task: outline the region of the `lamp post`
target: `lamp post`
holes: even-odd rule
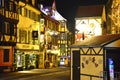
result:
[[[86,29],[87,31],[87,25],[85,20],[81,20],[79,24],[76,25],[75,38],[75,42],[77,42],[81,41],[85,39]]]
[[[86,24],[84,21],[82,21],[81,26],[82,38],[83,41],[85,38],[85,36]]]

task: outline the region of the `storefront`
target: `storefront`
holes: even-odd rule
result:
[[[57,66],[57,55],[56,55],[52,53],[48,53],[47,56],[48,56],[48,60],[50,64],[48,65],[50,65],[49,68],[52,68]]]
[[[108,35],[96,36],[85,40],[79,43],[76,43],[70,46],[71,54],[71,80],[101,80],[99,79],[104,80],[113,80],[118,79],[119,74],[116,73],[120,72],[119,65],[120,65],[119,61],[120,61],[119,57],[120,53],[119,54],[120,50],[120,34],[114,34],[112,35]],[[114,75],[118,74],[117,75],[117,76]]]
[[[51,68],[59,66],[58,65],[58,53],[60,53],[60,51],[58,50],[47,50],[46,58],[45,63],[45,68]],[[48,66],[46,66],[46,60],[48,62]]]
[[[40,56],[39,47],[38,45],[28,45],[24,44],[26,45],[22,44],[17,44],[17,48],[16,46],[15,51],[14,57],[15,55],[14,59],[14,63],[16,70],[20,70],[29,69],[38,68],[39,66],[39,56],[40,58],[39,54]]]
[[[13,64],[13,47],[11,46],[0,46],[0,71],[10,70],[9,71],[11,70],[12,72]]]

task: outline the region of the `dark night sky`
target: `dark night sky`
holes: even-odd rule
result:
[[[69,26],[68,24],[68,28],[71,32],[71,30],[74,30],[75,22],[75,18],[78,6],[85,5],[83,6],[88,5],[104,4],[108,1],[106,0],[55,0],[56,2],[56,6],[57,10],[63,17],[67,19]],[[54,0],[38,0],[39,3],[43,3],[45,7],[46,6],[52,6],[52,4]]]
[[[62,14],[60,15],[62,15],[67,18],[69,19],[75,16],[77,8],[78,8],[78,6],[84,5],[88,5],[99,4],[103,4],[108,0],[56,0],[56,4],[58,12]]]
[[[63,17],[67,19],[67,20],[70,25],[71,29],[75,29],[72,27],[74,27],[74,23],[75,17],[77,10],[78,6],[85,5],[89,5],[100,4],[104,4],[104,3],[108,1],[106,0],[56,0],[56,4],[57,10]]]

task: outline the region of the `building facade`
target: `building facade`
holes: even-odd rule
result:
[[[120,32],[120,23],[119,20],[120,22],[119,16],[120,18],[120,6],[119,8],[120,4],[120,1],[118,0],[108,0],[108,3],[106,4],[107,14],[108,14],[107,17],[107,33],[110,34],[119,34]]]
[[[120,44],[120,34],[111,34],[107,35],[95,36],[91,38],[89,38],[81,42],[78,42],[70,46],[71,54],[71,80],[114,80],[114,79],[118,80],[120,79],[119,74],[120,69],[119,68],[119,56],[120,58],[119,54],[120,48],[119,42]]]
[[[46,69],[48,66],[46,65],[47,61],[49,63],[49,68],[51,68],[57,66],[57,58],[59,51],[58,39],[59,35],[58,37],[59,33],[58,30],[60,23],[56,20],[52,19],[50,16],[46,15],[43,13],[41,15],[41,21],[43,25],[42,25],[41,29],[40,33],[41,31],[40,35],[40,39],[41,37],[40,42],[40,48],[42,55],[43,53],[43,58],[42,58],[45,65],[44,66]]]
[[[35,68],[39,68],[39,59],[40,55],[39,57],[40,52],[39,41],[40,31],[39,33],[40,25],[40,17],[41,11],[40,13],[39,7],[36,7],[36,0],[32,1],[24,0],[20,0],[18,4],[19,4],[19,10],[18,8],[19,17],[19,21],[17,25],[17,43],[15,47],[14,54],[14,61],[15,69],[18,70],[28,69]]]
[[[59,61],[59,57],[64,56],[66,56],[67,58],[68,54],[68,44],[70,44],[70,40],[69,42],[70,39],[68,39],[69,31],[67,28],[67,20],[59,14],[56,8],[56,5],[55,0],[54,0],[52,4],[50,5],[52,6],[46,6],[42,5],[41,7],[41,11],[50,17],[52,18],[50,19],[53,19],[59,22],[59,24],[58,29],[57,29],[59,34],[58,35],[58,41],[57,39],[58,48],[57,53],[58,57],[58,61]]]
[[[17,25],[19,21],[19,16],[17,12],[18,5],[17,7],[18,2],[15,0],[8,0],[10,1],[6,0],[0,0],[0,26],[1,24],[0,29],[0,57],[1,55],[0,62],[0,70],[8,69],[12,69],[13,63],[14,54],[13,56],[14,52],[14,47],[16,46],[17,38]]]
[[[84,39],[99,35],[101,35],[105,34],[105,28],[103,27],[107,27],[103,24],[106,22],[106,18],[105,7],[104,5],[92,5],[88,6],[79,6],[75,20],[75,42],[78,42],[84,40]],[[87,14],[88,13],[90,14]]]
[[[0,0],[0,20],[1,18],[0,24],[2,25],[0,28],[0,54],[1,58],[0,65],[0,70],[7,69],[9,69],[13,71],[18,70],[30,69],[35,68],[50,68],[58,66],[58,56],[62,56],[63,55],[67,56],[68,40],[67,36],[68,34],[67,25],[67,21],[65,20],[59,20],[59,21],[53,18],[50,14],[48,15],[42,12],[40,8],[39,1],[37,0],[10,0],[8,1],[4,0]]]

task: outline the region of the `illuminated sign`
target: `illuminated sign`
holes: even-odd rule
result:
[[[114,80],[114,63],[112,59],[110,58],[108,59],[109,65],[109,71],[110,75],[109,73],[110,79],[110,80]]]

